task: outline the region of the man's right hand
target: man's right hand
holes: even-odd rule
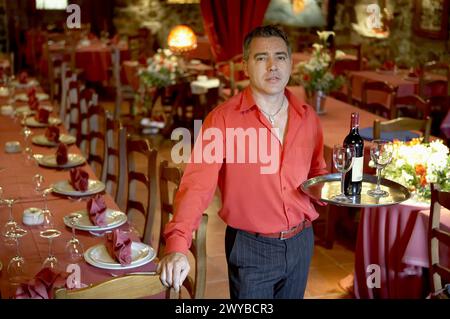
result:
[[[190,270],[190,266],[187,258],[184,254],[177,252],[171,253],[163,257],[160,261],[158,265],[157,271],[160,275],[160,279],[163,284],[167,287],[173,287],[178,293],[182,284],[186,278]]]

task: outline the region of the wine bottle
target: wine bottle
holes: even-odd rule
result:
[[[352,168],[345,174],[344,181],[344,191],[345,195],[350,196],[356,196],[361,194],[363,174],[364,152],[364,142],[362,138],[359,134],[359,113],[355,112],[351,114],[351,123],[350,130],[349,134],[344,138],[343,146],[354,145],[355,151],[355,156]]]

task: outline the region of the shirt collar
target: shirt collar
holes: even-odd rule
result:
[[[301,116],[303,116],[305,112],[307,107],[304,101],[295,96],[292,92],[285,88],[285,96],[287,97],[289,104],[293,106],[294,110]],[[244,112],[257,105],[253,97],[251,87],[249,86],[243,90],[242,95],[240,106],[240,112]]]

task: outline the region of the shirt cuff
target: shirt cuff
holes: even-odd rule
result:
[[[164,255],[165,255],[176,252],[182,253],[186,255],[188,254],[189,248],[184,238],[180,236],[172,236],[166,239],[166,246],[164,251]]]

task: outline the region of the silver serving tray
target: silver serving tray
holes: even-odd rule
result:
[[[374,207],[394,205],[402,202],[410,198],[411,195],[407,188],[398,183],[381,177],[380,184],[381,189],[388,191],[390,195],[386,197],[373,197],[367,194],[367,190],[376,189],[377,177],[372,175],[364,174],[363,179],[361,195],[359,196],[348,197],[353,201],[348,203],[339,202],[332,199],[335,195],[340,194],[341,182],[341,173],[335,173],[315,177],[306,181],[301,184],[300,189],[311,198],[339,206],[352,207]]]

